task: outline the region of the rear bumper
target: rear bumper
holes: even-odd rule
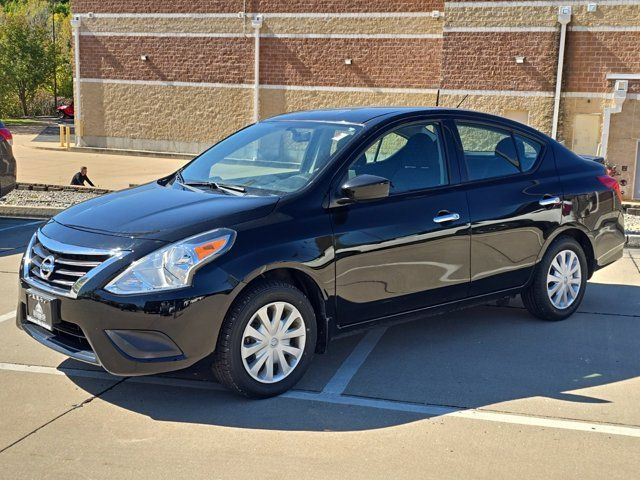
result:
[[[26,312],[27,290],[33,288],[21,280],[17,313],[16,325],[35,340],[49,348],[80,361],[101,366],[110,373],[121,376],[149,375],[186,368],[214,351],[219,330],[230,302],[228,292],[222,292],[205,297],[136,303],[119,303],[99,298],[57,298],[59,320],[51,331],[28,321]]]

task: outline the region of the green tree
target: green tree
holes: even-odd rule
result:
[[[68,4],[58,3],[55,8],[56,51],[56,77],[59,96],[65,98],[73,98],[73,87],[72,42],[72,29],[70,21],[70,14]]]
[[[29,105],[39,90],[49,86],[53,75],[57,48],[53,43],[47,24],[50,17],[50,8],[49,3],[41,0],[29,0],[25,2],[7,3],[0,17],[0,81],[8,93],[15,96],[19,101],[22,112],[26,117],[29,113]]]

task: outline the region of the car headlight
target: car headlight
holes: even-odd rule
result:
[[[136,261],[109,283],[105,288],[109,292],[122,295],[151,293],[159,291],[183,288],[189,286],[195,272],[200,268],[226,252],[232,247],[236,234],[233,230],[221,228],[197,235],[164,247]]]

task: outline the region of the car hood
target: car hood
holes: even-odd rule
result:
[[[101,196],[74,206],[55,216],[53,220],[62,225],[84,231],[96,233],[173,242],[212,229],[222,227],[230,227],[268,215],[280,199],[276,196],[235,196],[209,191],[192,191],[163,186],[155,182],[138,187]]]

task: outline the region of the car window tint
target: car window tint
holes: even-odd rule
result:
[[[535,164],[539,156],[543,146],[538,142],[517,134],[513,136],[520,161],[522,171],[525,172],[531,170]]]
[[[349,167],[349,177],[366,174],[379,176],[391,180],[391,193],[400,193],[448,184],[448,173],[443,148],[442,136],[438,123],[430,122],[406,125],[383,135],[367,148]]]
[[[516,147],[510,133],[493,127],[457,122],[457,127],[463,149],[469,180],[476,180],[510,175],[520,172],[520,165]]]
[[[380,162],[385,160],[398,151],[407,143],[407,139],[399,134],[393,132],[377,140],[365,153],[367,163],[371,163]]]

